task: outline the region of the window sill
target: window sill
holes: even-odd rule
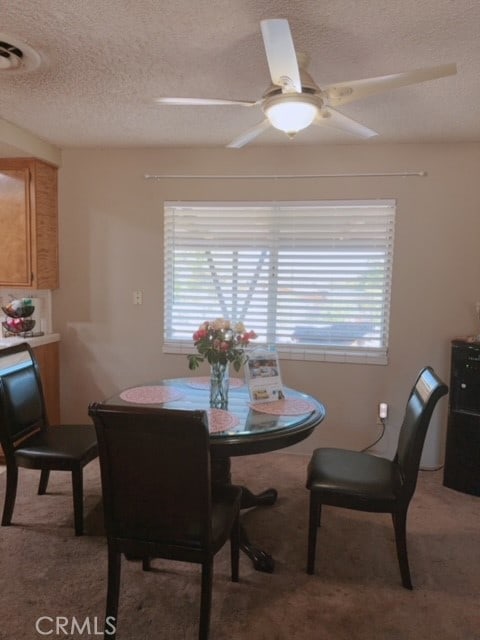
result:
[[[388,365],[388,356],[382,352],[362,350],[357,351],[339,348],[335,349],[323,350],[313,348],[309,348],[306,345],[302,347],[298,346],[277,346],[276,350],[280,358],[284,360],[303,361],[312,361],[338,363],[377,365]],[[163,345],[162,352],[166,354],[176,354],[185,356],[191,353],[195,353],[195,349],[193,345],[180,342],[168,342]],[[261,347],[265,345],[259,344],[254,347]]]

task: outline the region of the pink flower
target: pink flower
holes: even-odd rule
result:
[[[240,336],[240,340],[241,344],[246,345],[250,342],[248,341],[255,339],[257,336],[255,332],[253,331],[242,333],[244,334]]]
[[[208,332],[203,328],[199,328],[193,335],[193,340],[196,341],[204,339],[208,334]]]

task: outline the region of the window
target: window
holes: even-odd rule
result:
[[[244,322],[247,328],[255,330],[259,337],[256,343],[275,345],[282,357],[355,362],[386,363],[387,354],[395,206],[394,201],[342,201],[255,203],[165,203],[165,285],[164,352],[186,353],[192,350],[192,334],[203,320],[221,317]]]

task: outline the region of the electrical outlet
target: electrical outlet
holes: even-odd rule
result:
[[[142,290],[137,290],[133,291],[133,304],[136,305],[141,305],[143,302],[143,294]]]
[[[380,421],[382,420],[386,420],[388,416],[388,404],[384,402],[380,402],[378,406],[378,417]]]

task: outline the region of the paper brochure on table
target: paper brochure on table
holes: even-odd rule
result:
[[[245,375],[252,403],[261,403],[279,400],[285,398],[281,378],[277,352],[263,349],[256,349],[249,353],[249,358],[245,368]]]

